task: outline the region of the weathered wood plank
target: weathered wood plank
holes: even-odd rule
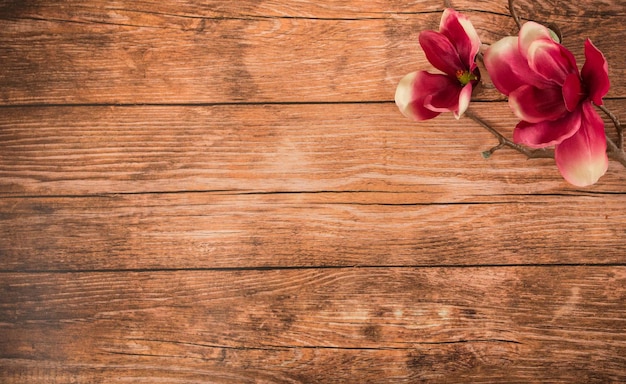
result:
[[[626,315],[624,290],[626,269],[622,267],[510,267],[502,268],[372,268],[213,272],[208,271],[125,273],[33,274],[4,274],[0,287],[0,355],[4,382],[67,382],[68,377],[80,382],[99,382],[114,377],[144,382],[161,380],[229,382],[380,382],[414,382],[418,380],[483,382],[506,379],[517,382],[619,382],[626,379]]]
[[[18,3],[7,0],[1,0],[0,5],[0,18],[45,18],[68,19],[79,21],[100,21],[94,16],[104,14],[109,17],[109,21],[121,23],[122,18],[117,15],[136,14],[154,15],[154,17],[223,18],[267,17],[325,18],[336,19],[371,18],[387,17],[391,14],[411,14],[439,12],[443,10],[445,3],[429,0],[414,0],[407,2],[380,0],[330,0],[322,2],[307,0],[294,0],[287,2],[280,0],[243,0],[236,2],[225,0],[212,0],[199,2],[195,0],[175,0],[167,2],[149,1],[123,1],[81,0],[72,2],[71,6],[62,0],[51,0],[44,3]],[[557,15],[562,16],[595,17],[602,16],[625,16],[626,10],[622,3],[612,0],[586,0],[579,3],[546,1],[515,0],[515,6],[522,19],[545,18]],[[463,11],[479,11],[509,15],[508,3],[497,0],[455,0],[450,2],[453,8]]]
[[[273,192],[360,191],[407,192],[424,194],[417,202],[456,202],[483,201],[495,195],[553,193],[577,190],[562,179],[552,159],[526,160],[523,155],[511,150],[498,151],[491,159],[484,160],[480,153],[498,143],[489,133],[468,119],[457,121],[450,115],[443,115],[426,123],[415,123],[401,116],[393,102],[381,104],[211,106],[199,107],[146,106],[128,107],[42,107],[3,108],[0,118],[0,195],[91,195],[95,194],[223,190]],[[509,136],[517,121],[505,103],[475,103],[472,108]],[[622,193],[626,184],[626,171],[618,162],[611,162],[609,172],[588,191]],[[608,105],[618,113],[626,109],[626,100],[617,100]],[[614,129],[607,123],[607,132],[613,134]]]
[[[475,124],[445,116],[421,125],[402,118],[391,101],[398,79],[408,71],[429,67],[416,42],[420,29],[436,28],[444,1],[332,0],[322,2],[268,0],[80,1],[0,1],[0,383],[137,382],[224,383],[423,382],[626,382],[626,171],[616,162],[596,186],[582,190],[564,183],[551,160],[526,160],[513,151],[501,151],[487,161],[479,155],[496,141]],[[626,6],[615,0],[573,2],[517,0],[521,16],[558,23],[581,65],[583,39],[589,36],[608,58],[612,83],[609,105],[621,118],[626,107],[626,61],[622,42],[626,36]],[[502,0],[452,0],[453,6],[468,13],[486,44],[516,30]],[[493,89],[481,89],[476,111],[509,135],[516,121]]]
[[[421,194],[383,193],[246,194],[238,195],[214,193],[180,193],[172,194],[113,195],[104,197],[30,198],[0,199],[0,269],[5,271],[226,268],[323,266],[473,265],[527,264],[626,263],[626,232],[622,226],[626,221],[626,195],[552,196],[505,196],[498,202],[458,204],[438,203],[420,204]]]
[[[263,17],[224,17],[219,5],[206,7],[188,3],[189,7],[179,11],[174,3],[160,3],[157,11],[149,10],[146,2],[141,6],[76,6],[16,5],[12,1],[4,10],[0,24],[0,104],[83,103],[174,103],[392,101],[397,81],[405,74],[414,70],[430,68],[418,46],[417,37],[420,30],[437,27],[441,15],[437,12],[399,14],[397,5],[388,10],[375,11],[382,6],[379,2],[371,8],[376,18],[312,18],[267,16]],[[560,8],[555,6],[543,17],[562,26],[568,47],[582,60],[584,38],[590,37],[609,59],[612,84],[611,97],[626,97],[626,64],[620,42],[626,40],[626,16],[615,1],[603,6],[583,3]],[[509,16],[482,11],[468,12],[487,45],[515,29]],[[227,14],[265,12],[249,1],[245,6],[232,5],[225,7]],[[308,13],[312,3],[302,2],[277,12],[296,15]],[[500,97],[495,91],[484,91],[477,96],[492,100]],[[423,2],[417,2],[412,9],[421,9]],[[329,12],[340,10],[342,6],[334,5]],[[494,8],[501,12],[502,4]]]

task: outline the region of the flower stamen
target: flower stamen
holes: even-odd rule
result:
[[[478,80],[477,76],[474,74],[466,70],[459,70],[457,71],[456,72],[456,76],[457,80],[461,83],[462,86],[468,85],[467,84],[472,81]]]

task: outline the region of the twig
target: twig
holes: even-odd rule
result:
[[[531,149],[515,143],[508,139],[486,122],[468,110],[464,115],[480,125],[495,136],[498,140],[499,144],[486,151],[483,152],[483,157],[488,158],[496,151],[506,146],[515,150],[523,154],[529,159],[538,158],[554,158],[554,150],[538,149]],[[612,139],[607,136],[606,138],[607,144],[607,157],[620,163],[626,168],[626,154]]]
[[[626,153],[620,148],[619,148],[617,144],[607,136],[606,138],[607,142],[607,154],[609,158],[615,160],[619,162],[625,167],[626,167]]]
[[[514,0],[508,0],[509,11],[517,26],[519,32],[520,28],[521,30],[522,25],[520,19],[517,14],[515,10],[514,4]]]
[[[469,111],[464,112],[466,116],[480,125],[495,136],[498,140],[499,144],[487,151],[483,152],[483,156],[487,158],[497,150],[506,146],[515,150],[523,154],[529,159],[538,158],[554,158],[554,154],[553,151],[544,149],[531,149],[515,143],[507,138],[483,120]]]
[[[597,107],[605,113],[612,121],[616,129],[618,137],[616,145],[620,150],[623,149],[623,143],[624,139],[623,128],[618,118],[603,105],[597,105]]]
[[[482,51],[479,51],[476,56],[475,61],[480,61],[480,63],[484,65],[484,55]]]

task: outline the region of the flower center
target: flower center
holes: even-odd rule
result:
[[[471,80],[472,81],[478,80],[477,76],[470,72],[466,70],[458,70],[456,73],[456,77],[459,82],[464,86],[468,84]]]

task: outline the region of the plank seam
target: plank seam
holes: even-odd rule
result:
[[[23,108],[57,108],[74,107],[78,108],[82,107],[87,108],[118,107],[123,108],[152,107],[197,107],[260,106],[285,105],[283,106],[332,105],[352,105],[395,104],[395,100],[347,100],[325,101],[288,101],[246,101],[238,102],[234,101],[220,102],[196,102],[174,103],[69,103],[44,103],[0,104],[0,109]],[[485,99],[477,98],[470,100],[474,103],[505,103],[507,99]],[[616,102],[626,100],[626,96],[622,97],[611,97],[603,98],[604,101]]]
[[[426,264],[408,265],[356,265],[332,266],[328,265],[314,266],[267,266],[245,267],[217,267],[195,268],[152,268],[104,269],[63,269],[55,270],[21,269],[10,270],[4,269],[0,270],[0,274],[13,274],[17,273],[28,274],[79,274],[92,273],[103,274],[126,273],[160,273],[183,272],[239,272],[243,271],[256,272],[290,270],[347,270],[370,269],[459,269],[500,268],[597,268],[626,267],[626,262],[624,263],[543,263],[515,264],[470,264],[464,265],[452,264],[424,265]]]

